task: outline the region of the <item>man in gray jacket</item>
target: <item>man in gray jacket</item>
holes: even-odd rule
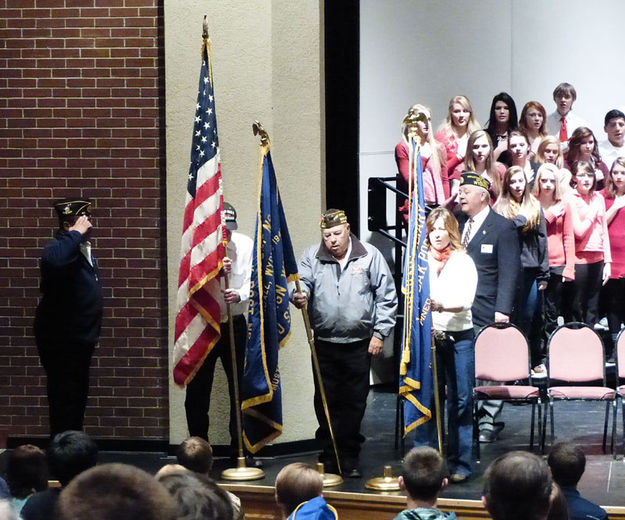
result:
[[[358,458],[363,437],[360,433],[360,426],[365,410],[369,384],[370,357],[382,353],[383,339],[389,336],[395,323],[397,297],[391,273],[381,253],[373,246],[360,242],[352,233],[343,210],[329,209],[321,216],[321,243],[307,249],[300,260],[299,271],[304,290],[293,294],[292,301],[299,309],[307,305],[311,323],[315,336],[315,344],[334,433],[344,475],[359,478]],[[315,410],[319,426],[316,435],[323,448],[320,458],[330,473],[337,470],[328,427],[319,390],[315,379]]]

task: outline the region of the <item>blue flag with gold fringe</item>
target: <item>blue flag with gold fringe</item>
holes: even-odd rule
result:
[[[404,261],[402,291],[405,296],[402,353],[400,368],[400,385],[399,392],[404,398],[404,436],[420,425],[432,419],[433,401],[432,342],[432,318],[430,310],[430,292],[428,254],[426,239],[426,220],[423,187],[423,175],[420,151],[416,151],[416,143],[412,141],[412,157],[416,157],[410,171],[414,171],[414,188],[411,195],[410,214],[407,245]]]
[[[298,274],[297,265],[290,238],[269,149],[269,145],[261,146],[262,156],[261,175],[252,265],[248,317],[248,337],[242,386],[243,439],[247,449],[253,454],[282,433],[282,413],[281,380],[278,362],[278,352],[290,335],[291,319],[289,305],[288,282],[297,280]]]

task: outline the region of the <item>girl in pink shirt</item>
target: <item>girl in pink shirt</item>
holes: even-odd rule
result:
[[[575,278],[572,285],[572,300],[566,321],[582,321],[593,327],[599,320],[599,297],[601,285],[606,283],[610,277],[611,267],[611,257],[604,198],[595,192],[597,180],[594,166],[587,161],[578,161],[572,164],[572,182],[575,188],[567,200],[567,204],[572,217],[575,240]]]
[[[447,175],[446,157],[444,147],[439,143],[435,141],[431,129],[431,116],[428,108],[418,104],[412,106],[409,110],[408,115],[423,115],[425,121],[418,121],[416,131],[421,143],[421,157],[423,172],[423,179],[425,202],[427,206],[436,207],[444,204],[446,199],[449,195],[449,185]],[[395,158],[399,172],[398,183],[398,189],[409,194],[409,180],[413,170],[410,161],[408,126],[404,121],[402,128],[403,140],[395,147]],[[405,221],[409,221],[407,198],[399,209],[403,216]]]
[[[606,187],[602,192],[606,207],[606,216],[612,261],[610,278],[605,285],[601,294],[602,308],[606,310],[609,329],[615,345],[616,338],[621,328],[621,323],[625,322],[625,209],[625,157],[619,157],[614,162],[606,181]]]
[[[545,217],[547,232],[547,245],[549,261],[549,277],[547,287],[544,293],[544,311],[546,340],[558,326],[557,321],[559,316],[563,315],[563,282],[573,280],[575,275],[575,248],[573,224],[569,209],[562,199],[558,179],[559,168],[553,164],[546,163],[540,166],[537,173],[537,177],[533,189],[534,196],[539,200]]]
[[[475,119],[473,110],[470,102],[468,98],[462,95],[451,97],[448,108],[448,114],[446,119],[439,130],[435,135],[435,139],[443,145],[446,151],[446,164],[448,173],[453,172],[455,167],[466,158],[467,146],[467,142],[468,138],[472,133],[480,128],[480,126]]]

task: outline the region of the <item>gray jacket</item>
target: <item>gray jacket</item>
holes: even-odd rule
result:
[[[361,242],[352,234],[352,249],[346,265],[342,272],[338,262],[331,254],[322,242],[307,249],[300,260],[299,271],[301,281],[309,295],[308,310],[312,327],[317,338],[334,343],[347,343],[371,338],[375,331],[384,337],[388,336],[394,327],[397,304],[397,297],[391,273],[383,256],[374,246]]]

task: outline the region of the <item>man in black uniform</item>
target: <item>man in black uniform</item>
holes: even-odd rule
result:
[[[97,264],[91,253],[89,238],[91,233],[90,211],[91,203],[88,199],[64,199],[53,204],[59,219],[59,227],[53,239],[44,247],[40,261],[42,297],[37,309],[35,321],[35,335],[40,358],[47,375],[47,391],[48,395],[51,437],[66,430],[82,430],[88,391],[90,361],[100,333],[103,303],[102,288],[99,280]]]

